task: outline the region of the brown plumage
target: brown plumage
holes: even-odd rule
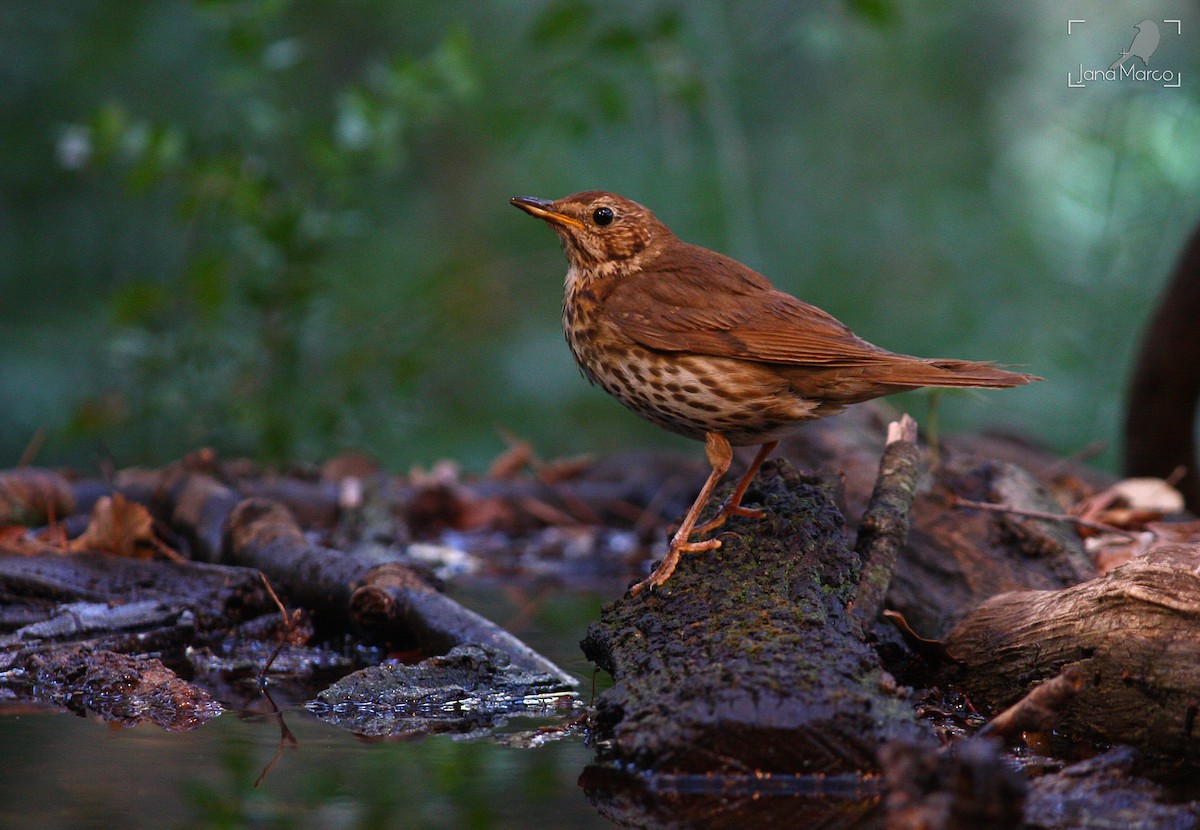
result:
[[[633,593],[667,581],[681,552],[717,548],[720,540],[689,541],[691,534],[713,531],[731,515],[762,516],[761,512],[741,507],[740,501],[763,459],[801,422],[840,412],[849,404],[924,386],[1006,388],[1040,379],[979,362],[917,358],[888,351],[866,342],[829,314],[773,287],[765,277],[729,257],[681,241],[643,206],[608,192],[588,191],[551,201],[527,197],[513,197],[511,204],[547,222],[560,238],[569,262],[563,312],[564,331],[573,354],[585,375],[647,420],[673,432],[705,441],[713,473],[672,539],[667,557],[651,576],[631,589]],[[697,516],[731,462],[731,445],[762,445],[735,491],[712,520],[696,527]]]

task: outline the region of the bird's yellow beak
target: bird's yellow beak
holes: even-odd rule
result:
[[[571,226],[582,229],[584,227],[583,223],[573,217],[568,216],[552,209],[553,201],[538,198],[521,196],[522,197],[513,197],[509,200],[511,204],[534,216],[555,224],[566,226]]]

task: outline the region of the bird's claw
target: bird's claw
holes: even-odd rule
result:
[[[722,543],[720,539],[715,538],[693,542],[677,538],[673,538],[667,553],[663,560],[650,576],[629,588],[629,594],[634,597],[643,590],[655,588],[663,584],[671,577],[682,553],[689,553],[703,551],[714,550],[720,547]]]
[[[735,515],[758,520],[764,518],[767,513],[763,510],[743,507],[739,504],[727,504],[721,506],[717,514],[712,519],[693,529],[693,533],[706,533],[716,529],[723,525],[731,515]]]

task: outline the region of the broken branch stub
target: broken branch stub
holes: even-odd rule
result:
[[[883,609],[884,598],[890,585],[900,551],[906,542],[909,528],[909,515],[914,501],[921,460],[917,441],[917,424],[910,416],[904,415],[900,420],[889,425],[888,442],[881,458],[878,477],[870,501],[859,526],[855,547],[862,563],[862,571],[855,594],[849,605],[860,623],[869,628]]]

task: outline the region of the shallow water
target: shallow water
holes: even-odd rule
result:
[[[565,739],[534,749],[511,749],[486,740],[464,740],[442,735],[404,743],[369,743],[292,705],[282,715],[297,744],[286,746],[257,789],[255,784],[281,747],[281,724],[274,716],[229,712],[188,734],[171,734],[149,724],[130,729],[111,726],[96,719],[31,709],[0,716],[0,828],[201,828],[234,827],[301,828],[569,828],[612,827],[590,805],[576,782],[593,755],[580,738]],[[580,678],[584,701],[591,695],[592,670],[577,646],[602,599],[594,595],[544,595],[538,599],[522,592],[498,600],[491,590],[458,597],[502,624],[513,622],[519,636]],[[502,731],[529,730],[548,721],[514,718]]]
[[[76,828],[308,827],[443,828],[610,827],[590,806],[575,781],[592,754],[578,738],[531,750],[515,750],[479,741],[467,742],[439,736],[412,743],[366,743],[295,710],[284,715],[298,745],[286,749],[256,790],[254,784],[279,747],[280,729],[276,720],[225,715],[187,735],[171,735],[151,725],[113,731],[95,720],[52,713],[15,715],[0,719],[0,827]]]

